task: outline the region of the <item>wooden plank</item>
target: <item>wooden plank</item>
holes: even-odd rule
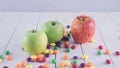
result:
[[[117,36],[120,34],[118,33],[116,27],[113,23],[112,19],[109,19],[111,18],[107,15],[109,14],[101,14],[103,15],[99,15],[99,17],[95,19],[98,20],[97,26],[98,24],[99,26],[98,25],[99,31],[100,36],[101,34],[101,38],[103,41],[104,45],[106,48],[107,49],[111,50],[111,54],[109,56],[113,62],[112,63],[114,64],[114,68],[116,68],[120,67],[119,62],[120,62],[120,58],[116,56],[115,57],[115,52],[116,50],[120,50],[119,45],[120,45],[120,41],[119,41]],[[101,17],[101,21],[100,19]]]
[[[13,59],[14,60],[9,63],[10,62],[5,60],[0,66],[6,65],[6,63],[9,67],[14,68],[16,64],[26,60],[26,59],[28,56],[28,54],[21,49],[21,42],[22,38],[26,31],[28,31],[34,29],[36,26],[38,14],[34,13],[24,13],[24,16],[23,14],[19,25],[16,29],[16,31],[14,35],[13,36],[13,37],[10,42],[8,47],[5,49],[8,50],[12,53]]]
[[[5,49],[7,43],[16,25],[19,15],[18,15],[11,13],[7,13],[7,14],[3,19],[0,24],[0,33],[1,31],[0,36],[1,45],[0,50],[0,54],[2,54],[4,49]]]
[[[43,24],[48,21],[50,20],[54,20],[54,15],[56,14],[52,13],[40,13],[39,15],[39,19],[35,20],[40,23],[38,25],[38,30],[41,30]],[[56,66],[53,64],[51,64],[51,59],[55,58],[55,56],[54,55],[50,55],[49,59],[48,57],[45,63],[30,63],[33,67],[34,68],[38,68],[38,66],[43,65],[46,63],[50,64],[50,68],[54,68]]]
[[[72,64],[72,62],[73,58],[72,60],[73,56],[78,56],[78,63],[77,63],[79,66],[82,61],[83,63],[83,60],[81,60],[81,56],[82,54],[80,46],[80,44],[76,44],[74,40],[73,41],[72,37],[70,37],[70,46],[75,45],[76,45],[76,49],[71,51],[70,53],[65,52],[66,49],[64,47],[64,42],[62,42],[62,47],[59,52],[60,53],[56,55],[57,65],[58,67],[59,65],[59,63],[64,62],[66,61],[63,59],[64,54],[65,55],[68,55],[69,56],[69,60],[68,61]],[[61,14],[57,14],[57,20],[62,22],[62,23],[64,26],[65,30],[69,30],[68,31],[71,29],[66,29],[67,24],[68,25],[72,25],[71,24],[73,20],[76,15],[76,13],[59,13]],[[65,68],[69,68],[72,66],[70,65],[70,66],[65,67]]]

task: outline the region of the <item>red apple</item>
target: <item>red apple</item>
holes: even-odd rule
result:
[[[95,22],[91,17],[83,15],[79,16],[77,16],[72,23],[71,28],[72,36],[75,41],[81,44],[89,41],[93,36],[95,32],[96,26]]]

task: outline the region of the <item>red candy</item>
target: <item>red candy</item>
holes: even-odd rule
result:
[[[40,62],[40,58],[36,58],[36,62]]]
[[[64,43],[64,47],[67,48],[71,47],[70,46],[70,42],[69,41],[65,41]]]
[[[72,64],[72,68],[78,68],[77,64]]]
[[[99,48],[97,49],[102,50],[103,48],[103,46],[101,45],[97,47]]]
[[[40,66],[37,68],[44,68],[44,66]]]
[[[75,49],[76,47],[77,46],[73,45],[72,44],[71,49]]]
[[[41,58],[41,62],[46,62],[46,58]]]
[[[111,64],[111,60],[108,59],[104,62],[106,62],[106,64]]]
[[[120,55],[120,51],[116,51],[115,53],[117,56]]]

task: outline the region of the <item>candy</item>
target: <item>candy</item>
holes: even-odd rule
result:
[[[70,25],[67,25],[66,28],[70,28]]]
[[[76,56],[74,56],[73,59],[78,59],[78,57]]]
[[[1,60],[3,58],[1,54],[0,57]]]
[[[54,54],[58,54],[59,53],[58,50],[54,50],[53,52]]]
[[[66,65],[62,62],[60,63],[59,64],[60,67],[64,67]]]
[[[69,41],[65,41],[64,43],[64,47],[67,48],[71,47],[70,46],[70,42]]]
[[[50,68],[50,65],[48,64],[44,64],[44,68]]]
[[[27,65],[26,68],[32,68],[32,65]]]
[[[51,62],[53,64],[55,64],[56,63],[56,59],[52,59]]]
[[[38,57],[36,55],[32,55],[31,58],[33,60],[34,60]]]
[[[29,56],[27,59],[28,62],[31,62],[32,60],[31,56],[30,58]]]
[[[81,67],[83,68],[85,65],[85,63],[81,63],[80,66]]]
[[[64,60],[68,60],[69,58],[69,56],[68,55],[64,55],[63,58]]]
[[[49,45],[48,44],[47,49],[51,49],[53,47]]]
[[[78,61],[74,59],[72,62],[73,64],[77,64],[78,62]]]
[[[52,46],[53,46],[57,45],[54,43],[49,44]]]
[[[71,48],[67,48],[66,51],[67,52],[71,52]]]
[[[94,38],[92,38],[87,42],[94,43],[95,42]]]
[[[69,41],[69,38],[64,36],[63,39],[65,41]]]
[[[37,57],[36,60],[36,62],[40,62],[41,60],[41,59]]]
[[[44,68],[44,66],[40,66],[37,68]]]
[[[59,50],[59,48],[60,47],[56,46],[52,49],[57,50]]]
[[[112,52],[110,50],[106,50],[105,53],[106,54],[108,55]]]
[[[72,36],[71,35],[71,33],[68,33],[68,37]]]
[[[11,55],[7,55],[6,58],[6,60],[11,61],[13,59]]]
[[[8,66],[3,66],[3,68],[8,68]]]
[[[82,68],[89,68],[89,66],[85,66]]]
[[[103,53],[99,50],[98,52],[97,50],[97,54],[100,55]]]
[[[3,61],[0,57],[0,63]]]
[[[73,45],[71,47],[72,50],[76,49],[76,47],[77,46]]]
[[[49,54],[53,54],[53,50],[49,50]]]
[[[120,55],[120,51],[116,51],[115,53],[117,56]]]
[[[43,58],[43,54],[39,54],[38,53],[37,58]]]
[[[82,59],[84,60],[88,59],[88,56],[84,54],[83,56],[82,54]]]
[[[23,67],[27,65],[27,63],[28,62],[25,61],[21,62],[21,66],[23,66]]]
[[[17,64],[16,67],[17,68],[22,68],[22,65],[21,64]]]
[[[46,58],[41,58],[41,62],[46,62]]]
[[[102,44],[101,46],[100,44],[98,47],[99,50],[102,50],[103,48]]]
[[[50,51],[46,49],[46,51],[45,49],[43,53],[46,54]]]
[[[105,61],[106,64],[110,64],[111,62],[112,61],[108,59],[106,60]]]
[[[78,68],[77,64],[72,64],[72,68]]]
[[[69,61],[65,61],[64,64],[65,66],[69,66],[70,64],[70,62]]]
[[[49,54],[45,54],[45,56],[47,59],[50,55]]]
[[[92,62],[88,62],[87,65],[87,66],[91,67],[89,66],[93,66],[93,63]]]
[[[0,63],[2,63],[2,61],[4,60],[0,59]]]
[[[5,53],[5,55],[10,55],[10,51],[7,50]]]

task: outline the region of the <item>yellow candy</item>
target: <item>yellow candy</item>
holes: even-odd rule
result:
[[[26,68],[32,68],[32,65],[27,65]]]
[[[70,62],[69,61],[65,61],[64,64],[65,66],[69,66],[70,64]]]
[[[0,59],[0,63],[4,60]]]
[[[94,43],[95,42],[94,38],[92,38],[88,41],[91,43]]]
[[[46,51],[45,49],[43,53],[46,54],[50,51],[46,49]]]
[[[30,57],[34,60],[38,57],[35,55],[33,55]]]
[[[95,66],[91,66],[88,68],[95,68]]]
[[[49,50],[49,54],[53,54],[53,50]]]
[[[49,44],[52,46],[53,46],[57,45],[54,43]]]
[[[84,60],[88,59],[88,56],[87,55],[83,55],[82,58]]]

